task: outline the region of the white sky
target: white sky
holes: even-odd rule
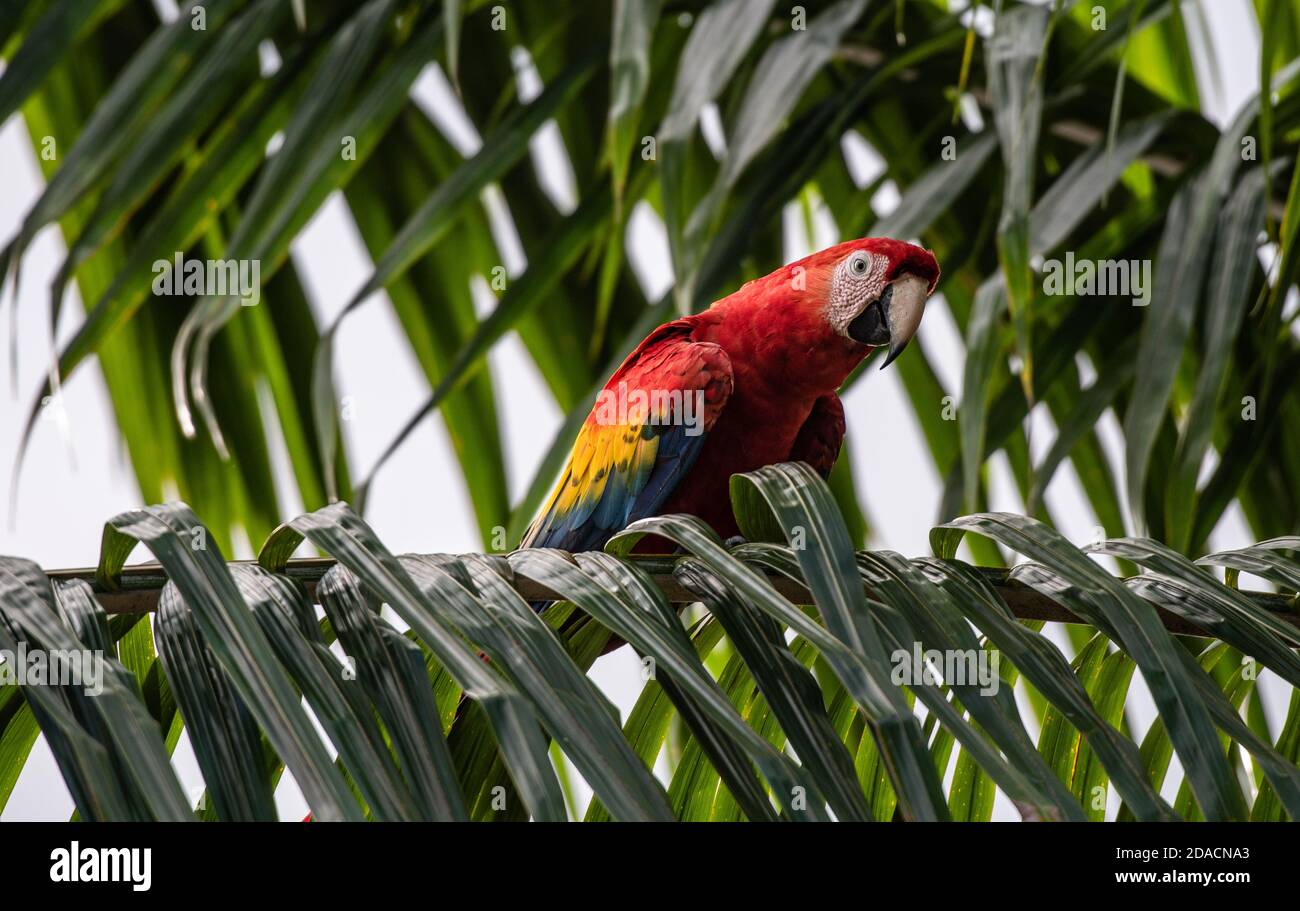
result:
[[[30,557],[48,568],[94,565],[104,519],[139,504],[139,493],[113,421],[99,367],[91,362],[64,386],[67,434],[52,420],[42,422],[30,443],[12,525],[7,507],[0,517],[0,552]],[[853,463],[876,536],[871,544],[914,556],[929,553],[927,536],[940,499],[940,483],[896,371],[873,372],[845,396]],[[427,420],[386,467],[373,489],[366,519],[395,553],[478,550],[476,524],[442,421]],[[352,397],[357,418],[343,425],[353,475],[359,478],[430,390],[386,301],[375,298],[348,319],[339,340],[336,372],[340,394]],[[8,485],[25,410],[48,365],[48,287],[65,249],[58,231],[45,229],[26,255],[18,298],[19,384],[9,389],[7,356],[12,288],[5,286],[0,302],[0,355],[0,504],[8,505]],[[513,498],[521,494],[563,419],[518,339],[513,333],[491,354]],[[369,275],[372,264],[341,197],[335,193],[295,243],[292,255],[321,324],[334,315]],[[1208,117],[1223,124],[1256,89],[1259,38],[1248,0],[1207,0],[1203,3],[1216,50],[1222,97],[1212,96],[1213,79],[1202,79]],[[12,236],[43,184],[25,127],[15,115],[0,127],[0,240]],[[43,739],[29,761],[1,819],[67,819],[74,807]],[[632,219],[630,254],[649,299],[658,299],[672,280],[662,228],[652,210],[642,205]],[[960,399],[963,355],[959,334],[942,299],[929,305],[919,341],[947,387]],[[440,73],[430,68],[412,94],[465,153],[477,146],[478,136],[456,108]],[[1046,497],[1063,533],[1079,543],[1091,539],[1094,520],[1069,465],[1059,471]],[[626,717],[641,689],[638,663],[625,647],[597,662],[592,675]],[[534,139],[534,160],[541,164],[548,188],[562,209],[572,207],[572,181],[553,124]],[[785,218],[786,261],[841,240],[824,210],[810,239],[793,210]],[[1004,457],[993,460],[992,508],[1023,511]],[[1213,544],[1227,547],[1251,542],[1239,510],[1233,509],[1215,533]],[[1118,423],[1109,412],[1099,427],[1117,477],[1123,477]],[[183,783],[197,798],[202,783],[184,738],[174,760]],[[299,819],[307,810],[288,774],[277,795],[284,819]],[[849,143],[855,176],[879,170],[879,161],[864,143]],[[1056,431],[1041,409],[1033,417],[1034,448],[1040,457]],[[1137,674],[1132,703],[1141,731],[1154,711]],[[83,315],[79,302],[66,304],[58,335],[66,341]],[[517,241],[504,238],[508,272],[517,276],[525,264]],[[301,509],[291,484],[281,483],[280,506],[286,516]],[[1273,724],[1282,718],[1281,686],[1267,681]],[[715,111],[705,114],[712,147],[722,141]],[[1199,30],[1193,42],[1201,75],[1209,74]],[[483,313],[493,306],[492,294],[482,285],[475,290]],[[1000,796],[995,818],[1018,818]],[[275,449],[278,477],[287,478],[287,458]],[[523,59],[525,96],[537,90]],[[897,189],[887,188],[876,202],[897,199]],[[580,807],[590,792],[579,782]]]

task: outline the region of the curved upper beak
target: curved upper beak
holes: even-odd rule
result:
[[[929,290],[929,283],[924,279],[912,274],[904,274],[891,283],[889,299],[884,308],[885,323],[888,330],[888,354],[880,369],[884,369],[895,360],[911,340],[920,324]]]

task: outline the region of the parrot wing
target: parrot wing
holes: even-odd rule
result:
[[[846,430],[845,416],[843,406],[837,395],[830,393],[817,399],[808,417],[802,426],[792,447],[790,459],[794,461],[805,461],[824,478],[828,478],[841,450]]]
[[[613,375],[583,425],[560,479],[523,539],[521,547],[553,547],[573,552],[600,548],[615,533],[637,519],[655,514],[690,468],[732,391],[732,366],[726,352],[717,344],[692,341],[690,318],[667,323],[648,336]]]

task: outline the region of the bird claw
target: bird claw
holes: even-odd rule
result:
[[[748,543],[747,539],[742,535],[737,534],[728,538],[724,542],[724,546],[729,549]]]

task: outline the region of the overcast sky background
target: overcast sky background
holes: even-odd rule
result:
[[[8,499],[9,480],[26,409],[47,368],[50,348],[46,330],[49,284],[66,250],[55,228],[40,233],[25,258],[18,300],[19,384],[9,389],[8,364],[0,375],[0,553],[28,556],[47,568],[94,565],[104,520],[141,502],[139,492],[119,437],[97,362],[85,364],[64,387],[68,434],[52,421],[42,421],[29,445],[12,524]],[[872,371],[845,396],[851,456],[875,535],[872,545],[914,556],[929,554],[927,535],[937,511],[942,486],[895,371]],[[480,547],[473,515],[447,435],[439,420],[426,420],[374,483],[366,518],[393,552],[469,551]],[[384,297],[377,296],[348,320],[338,342],[336,375],[341,395],[352,396],[357,417],[343,425],[353,476],[360,477],[430,390]],[[1202,0],[1209,36],[1188,16],[1207,117],[1222,125],[1256,92],[1260,35],[1248,0]],[[491,354],[513,498],[520,497],[563,419],[517,337],[511,334]],[[332,318],[370,273],[373,266],[340,194],[333,195],[296,242],[292,254],[320,324]],[[16,114],[0,126],[0,241],[12,236],[44,185],[26,128]],[[68,819],[74,807],[44,740],[39,740],[0,820]],[[644,203],[632,219],[628,249],[648,300],[656,300],[672,283],[663,226]],[[959,399],[964,359],[959,335],[941,297],[930,302],[918,339],[946,387]],[[439,70],[431,64],[412,93],[466,155],[473,152],[478,137],[460,112]],[[1063,533],[1078,543],[1091,539],[1095,521],[1069,465],[1058,472],[1046,496]],[[636,657],[625,647],[599,660],[591,673],[626,718],[642,686]],[[534,158],[560,207],[570,204],[574,192],[553,125],[534,139]],[[842,239],[824,208],[815,220],[815,236],[808,238],[801,213],[792,208],[785,213],[786,258],[789,262]],[[992,508],[1023,512],[1003,456],[994,461]],[[861,186],[880,172],[880,159],[860,140],[845,143],[852,172]],[[1253,541],[1235,506],[1211,538],[1215,547],[1239,546]],[[183,784],[197,801],[203,784],[184,736],[173,759]],[[276,796],[284,819],[300,819],[308,809],[287,772]],[[1275,731],[1285,713],[1284,687],[1266,671],[1261,682]],[[1099,428],[1117,476],[1122,476],[1119,424],[1109,412]],[[1142,731],[1154,712],[1139,674],[1134,676],[1134,714]],[[1040,457],[1056,432],[1040,408],[1034,415],[1033,447]],[[13,289],[7,284],[0,299],[0,351],[8,352]],[[526,264],[516,238],[500,234],[508,272],[517,276]],[[79,304],[65,307],[57,335],[68,339],[84,314]],[[291,483],[280,483],[280,511],[287,517],[302,511]],[[897,201],[897,189],[888,184],[875,201],[880,215]],[[495,299],[484,285],[475,290],[482,312],[490,311]],[[527,98],[537,81],[522,62],[521,90]],[[715,115],[704,123],[711,145],[722,142]],[[279,479],[290,478],[284,452],[273,451]],[[1019,818],[1000,795],[994,818]],[[175,16],[173,0],[155,0],[165,16]],[[1171,799],[1179,776],[1171,775],[1165,794]],[[1217,80],[1210,77],[1209,58],[1217,60]],[[254,556],[246,545],[231,557]],[[579,782],[582,807],[590,792]],[[149,559],[142,547],[133,559]]]

